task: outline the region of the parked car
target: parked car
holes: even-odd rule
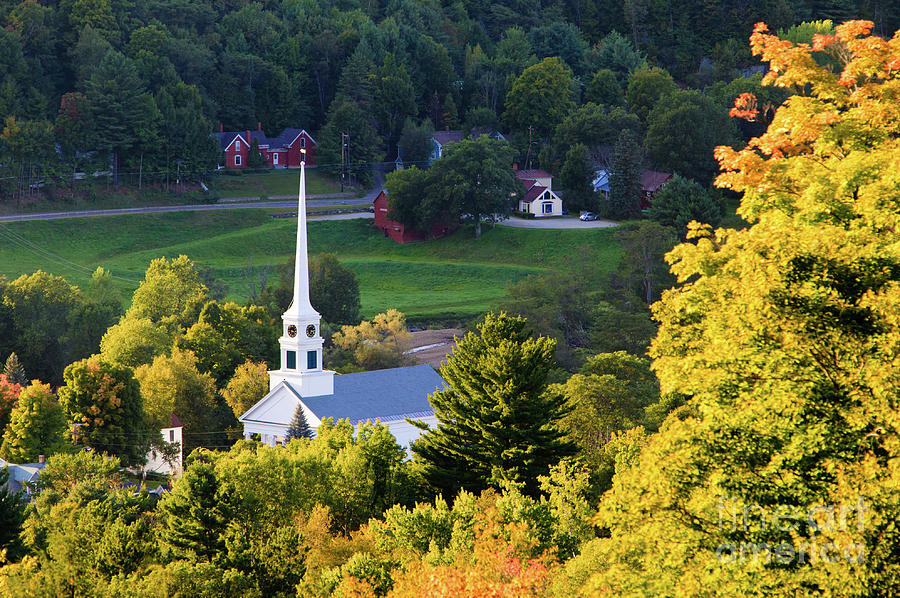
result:
[[[29,185],[29,189],[34,190],[42,188],[45,186],[45,182],[43,180],[39,180],[34,182]]]
[[[599,220],[599,216],[592,212],[584,212],[579,217],[581,221],[594,221]]]

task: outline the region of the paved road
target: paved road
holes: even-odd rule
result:
[[[149,214],[171,212],[201,211],[260,208],[297,208],[297,199],[278,201],[256,201],[190,205],[164,206],[74,211],[25,214],[6,216],[0,216],[0,223],[27,221],[64,219],[135,214]],[[366,203],[365,198],[353,200],[309,200],[307,205],[321,207],[339,207],[347,205],[358,205]]]
[[[525,219],[514,217],[503,221],[499,223],[501,225],[522,228],[547,229],[590,229],[616,227],[617,223],[602,220],[592,221],[582,221],[573,216],[571,217],[560,217],[543,219],[539,218],[533,219]]]
[[[109,216],[136,214],[148,214],[169,212],[202,211],[257,208],[291,208],[297,205],[297,196],[276,196],[263,202],[252,198],[235,198],[225,199],[213,204],[203,204],[128,208],[39,213],[0,216],[0,223]],[[384,177],[380,172],[374,171],[375,184],[365,196],[358,198],[347,198],[345,194],[321,195],[309,194],[306,204],[310,207],[333,207],[340,208],[341,206],[371,204],[384,186]],[[326,216],[316,216],[312,212],[309,217],[321,220],[339,220],[343,219],[373,217],[364,213],[356,214],[342,214]]]

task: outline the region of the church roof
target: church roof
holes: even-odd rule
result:
[[[407,418],[419,418],[434,415],[427,397],[437,390],[446,388],[444,381],[430,365],[413,366],[339,375],[334,376],[334,394],[314,397],[298,397],[320,420],[331,416],[335,421],[346,418],[354,424],[368,420],[392,421]]]

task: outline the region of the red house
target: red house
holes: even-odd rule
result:
[[[225,157],[225,168],[244,168],[247,164],[249,151],[251,143],[256,139],[261,154],[264,160],[269,166],[286,168],[291,167],[299,168],[301,159],[301,149],[306,149],[306,166],[315,166],[316,152],[316,143],[309,133],[302,129],[286,128],[277,137],[271,138],[267,137],[258,122],[257,131],[249,131],[225,132],[221,130],[216,134]]]
[[[388,199],[386,190],[382,190],[373,202],[375,226],[382,230],[384,234],[399,243],[404,243],[442,237],[452,232],[457,228],[459,224],[448,221],[437,223],[432,227],[430,236],[416,229],[410,228],[399,222],[389,219],[387,215],[389,210]]]

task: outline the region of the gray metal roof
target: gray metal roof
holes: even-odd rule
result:
[[[340,375],[334,376],[334,394],[315,397],[301,397],[302,402],[319,418],[332,417],[335,421],[346,418],[353,424],[370,420],[392,421],[408,417],[419,418],[434,415],[427,397],[437,390],[446,388],[446,384],[437,372],[429,365],[414,366]]]

